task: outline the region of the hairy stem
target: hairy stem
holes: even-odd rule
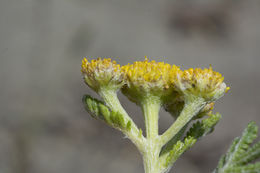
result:
[[[110,109],[118,112],[122,114],[124,118],[125,122],[131,121],[132,127],[130,131],[120,129],[136,146],[142,154],[144,151],[144,146],[143,144],[145,141],[146,140],[143,135],[140,135],[139,130],[137,126],[134,122],[129,116],[123,107],[118,99],[116,92],[113,90],[105,89],[101,89],[99,93],[99,95],[103,98],[105,102],[110,108]]]
[[[146,132],[146,136],[147,140],[145,146],[145,152],[143,153],[143,157],[145,173],[160,173],[159,164],[159,156],[161,148],[158,144],[158,123],[160,106],[160,102],[159,98],[154,97],[150,96],[152,97],[147,97],[143,99],[142,105],[142,109],[145,121]]]
[[[160,106],[160,100],[156,98],[150,97],[149,98],[145,98],[142,103],[142,110],[144,115],[146,131],[146,135],[147,139],[153,139],[158,137],[158,122]]]
[[[172,139],[187,123],[206,105],[206,103],[203,98],[191,99],[188,98],[185,104],[184,108],[179,116],[169,129],[160,136],[160,141],[162,146],[164,145]]]

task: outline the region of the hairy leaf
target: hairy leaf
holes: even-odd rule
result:
[[[214,114],[212,114],[207,118],[201,121],[198,121],[195,123],[193,125],[187,133],[186,137],[187,136],[191,136],[197,139],[198,139],[212,132],[213,131],[215,126],[219,121],[221,117],[222,116],[218,113]]]
[[[165,161],[165,165],[163,166],[167,167],[173,164],[183,153],[194,145],[196,141],[197,140],[191,137],[189,137],[185,139],[184,142],[180,141],[179,141],[174,145],[172,149],[168,154]]]
[[[98,119],[100,119],[104,121],[109,125],[113,127],[122,129],[123,130],[131,130],[131,121],[129,121],[126,123],[124,118],[123,115],[118,112],[111,110],[104,104],[104,102],[98,100],[88,95],[84,95],[82,100],[84,104],[85,108],[90,114],[93,118]]]
[[[249,163],[253,161],[260,157],[260,142],[257,143],[251,147],[250,147],[253,142],[257,137],[258,128],[254,122],[250,122],[247,127],[242,134],[242,136],[235,139],[229,149],[227,153],[223,156],[219,162],[218,166],[215,170],[214,173],[260,173],[260,163],[251,164]]]

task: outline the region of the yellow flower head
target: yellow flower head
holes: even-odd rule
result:
[[[220,73],[213,71],[212,67],[211,67],[207,69],[200,69],[200,68],[184,70],[183,72],[178,74],[176,78],[172,81],[175,83],[176,88],[180,91],[181,91],[186,95],[192,94],[196,96],[199,96],[207,100],[209,100],[213,101],[223,96],[223,94],[229,90],[229,87],[226,87],[226,84],[223,82],[224,78]]]
[[[97,91],[102,87],[110,88],[115,89],[115,90],[120,88],[123,84],[123,75],[120,68],[120,65],[108,58],[102,60],[101,58],[95,59],[90,62],[85,58],[82,60],[82,64],[81,67],[82,67],[81,71],[83,75],[86,84],[96,91]]]
[[[138,95],[145,95],[148,93],[153,95],[154,94],[161,95],[172,89],[170,80],[172,76],[176,76],[177,72],[181,69],[174,65],[172,66],[166,63],[162,62],[150,61],[147,58],[143,61],[139,61],[121,67],[122,71],[123,73],[124,71],[125,78],[127,85],[124,87],[123,92],[127,94],[134,95],[135,92]]]

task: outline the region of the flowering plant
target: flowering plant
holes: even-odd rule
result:
[[[214,102],[223,96],[230,88],[223,82],[224,78],[220,73],[213,71],[212,67],[205,69],[196,68],[196,69],[181,70],[178,66],[172,65],[162,62],[150,61],[147,59],[123,66],[120,65],[110,59],[102,59],[100,58],[88,61],[85,57],[82,62],[82,72],[85,83],[102,97],[103,101],[100,101],[88,95],[83,96],[83,102],[86,109],[92,117],[102,120],[110,126],[119,130],[136,145],[143,157],[145,173],[164,173],[168,172],[175,162],[181,155],[195,144],[197,140],[212,132],[221,117],[219,113],[212,114]],[[250,123],[248,127],[240,138],[235,139],[227,155],[223,156],[218,166],[214,171],[216,173],[260,173],[260,163],[251,164],[247,164],[260,156],[260,143],[255,144],[252,148],[248,148],[256,137],[257,132],[257,128],[254,123]],[[131,101],[141,108],[143,113],[145,125],[145,135],[137,126],[121,105],[117,97],[117,92],[120,90]],[[161,136],[158,132],[158,126],[159,112],[160,108],[163,108],[172,115],[175,121]]]

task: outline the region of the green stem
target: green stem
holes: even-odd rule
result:
[[[145,154],[143,156],[143,160],[145,173],[160,173],[159,158],[159,153],[160,151],[158,146],[156,146],[156,143],[155,143],[151,141],[147,143],[147,146]]]
[[[129,116],[123,107],[118,99],[117,94],[115,90],[105,89],[107,88],[103,88],[97,93],[103,98],[105,102],[109,107],[110,109],[118,112],[123,115],[125,122],[131,121],[131,129],[130,131],[121,129],[118,130],[120,130],[135,144],[141,153],[143,153],[144,149],[144,141],[146,140],[143,135],[140,135],[139,130],[135,123],[134,122]]]
[[[151,97],[143,99],[142,105],[142,109],[144,117],[146,130],[146,135],[147,139],[151,139],[159,137],[158,136],[158,122],[160,106],[160,102],[159,98],[156,98]]]
[[[165,145],[168,142],[187,124],[205,105],[207,103],[203,100],[205,99],[199,98],[193,99],[187,98],[185,104],[185,105],[180,115],[167,131],[163,133],[160,137],[161,146]]]
[[[160,99],[156,97],[147,97],[143,99],[142,105],[142,109],[145,121],[146,133],[146,137],[147,139],[145,147],[145,152],[143,153],[143,157],[145,173],[160,173],[159,164],[159,156],[161,148],[158,144],[158,136],[159,138],[158,131],[158,122],[160,106]]]

